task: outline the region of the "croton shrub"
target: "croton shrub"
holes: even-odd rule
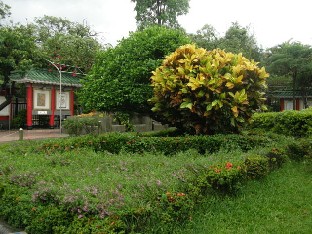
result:
[[[264,91],[266,87],[266,78],[269,76],[264,67],[259,67],[257,62],[248,59],[239,54],[227,53],[223,50],[217,49],[210,51],[189,44],[180,47],[163,61],[162,65],[155,70],[151,78],[151,84],[153,88],[153,96],[149,101],[153,106],[152,111],[155,113],[158,120],[165,124],[169,124],[192,134],[212,134],[226,132],[236,132],[240,130],[242,126],[249,122],[253,113],[257,110],[262,110],[266,109],[264,102]]]

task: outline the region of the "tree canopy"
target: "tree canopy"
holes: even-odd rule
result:
[[[223,49],[229,52],[236,53],[241,53],[247,58],[256,60],[260,62],[261,53],[260,49],[257,44],[255,37],[249,31],[249,27],[243,27],[236,22],[234,22],[227,30],[224,36],[220,37],[218,33],[213,26],[208,24],[204,25],[201,29],[196,32],[196,34],[190,34],[196,44],[201,47],[206,48],[204,49],[210,50],[218,48]]]
[[[276,75],[283,76],[290,76],[292,79],[292,90],[294,94],[296,90],[300,90],[305,102],[305,106],[307,105],[305,99],[306,94],[307,90],[312,89],[312,50],[311,46],[302,44],[298,42],[293,42],[289,41],[281,44],[268,50],[267,56],[265,61],[270,72]],[[295,108],[295,104],[294,102],[293,108]],[[293,101],[295,102],[294,96]]]
[[[96,61],[90,72],[83,82],[83,86],[79,95],[80,101],[88,111],[94,109],[104,111],[121,111],[150,112],[150,108],[146,100],[152,96],[152,89],[150,86],[150,81],[151,73],[156,67],[160,65],[165,56],[174,51],[177,47],[190,42],[186,34],[180,30],[157,26],[152,26],[140,31],[131,33],[129,37],[121,40],[117,46],[98,53]]]
[[[144,28],[153,24],[164,25],[171,27],[178,27],[179,25],[177,20],[177,16],[183,15],[187,13],[189,8],[189,0],[130,0],[135,3],[136,18],[137,24],[139,28]]]
[[[29,68],[38,55],[38,50],[35,43],[35,39],[33,35],[33,30],[31,27],[18,25],[11,27],[0,27],[0,76],[2,77],[4,87],[9,81],[9,77],[10,73],[14,70],[19,70],[23,71]]]
[[[6,3],[5,5],[1,0],[0,2],[0,20],[1,20],[11,15],[10,9],[10,5],[9,7]]]
[[[92,32],[89,25],[74,22],[61,18],[50,16],[44,16],[44,17],[36,19],[32,26],[35,31],[36,40],[41,50],[43,57],[59,64],[65,64],[78,67],[86,73],[89,71],[95,59],[95,55],[100,48],[101,50],[101,46],[95,37],[96,33]]]

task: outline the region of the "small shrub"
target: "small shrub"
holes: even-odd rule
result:
[[[250,155],[245,159],[245,163],[247,172],[247,177],[250,179],[259,179],[265,177],[269,172],[269,159],[263,156],[257,155]]]
[[[33,213],[33,217],[31,221],[24,230],[28,233],[54,233],[54,227],[63,226],[67,227],[70,223],[70,216],[69,216],[67,211],[63,210],[62,207],[57,207],[54,205],[50,205],[46,206],[40,206],[36,207],[36,206],[32,207],[31,212]]]
[[[75,116],[73,117],[68,118],[64,121],[63,126],[64,128],[69,135],[78,136],[84,134],[96,133],[99,127],[99,118],[95,116],[90,116],[92,117],[86,116]]]
[[[163,193],[159,199],[160,209],[161,207],[160,221],[163,223],[180,222],[188,219],[189,218],[194,205],[194,199],[190,198],[188,194],[181,192],[171,192],[167,191],[166,193]]]
[[[288,158],[285,152],[277,148],[272,148],[265,156],[269,159],[268,161],[270,170],[273,170],[279,168],[286,162]]]
[[[286,152],[290,159],[296,160],[299,161],[303,160],[305,157],[309,157],[309,155],[312,155],[312,140],[310,139],[297,139],[296,141],[289,144],[288,145],[286,149]]]
[[[18,129],[20,128],[24,128],[24,127],[26,123],[26,109],[24,110],[20,110],[17,115],[13,118],[12,123],[12,128]]]

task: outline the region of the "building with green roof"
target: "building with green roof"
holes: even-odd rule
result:
[[[83,79],[84,75],[71,72],[58,71],[43,69],[32,69],[23,73],[19,72],[14,72],[10,77],[11,81],[15,82],[18,84],[24,84],[26,88],[26,127],[29,129],[41,125],[40,123],[45,122],[45,125],[52,128],[61,126],[61,121],[67,117],[74,115],[75,91],[82,86],[79,80]]]

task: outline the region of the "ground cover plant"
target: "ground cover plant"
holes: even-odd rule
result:
[[[185,222],[190,218],[195,206],[209,194],[232,194],[237,192],[247,179],[260,178],[266,176],[271,169],[279,168],[286,160],[285,155],[286,149],[276,149],[277,143],[284,146],[288,143],[293,142],[291,138],[280,137],[263,145],[246,150],[232,146],[233,142],[228,141],[229,147],[222,147],[212,153],[206,152],[199,152],[195,149],[183,150],[174,154],[167,155],[160,151],[153,151],[133,152],[124,150],[113,153],[105,150],[96,152],[92,147],[71,148],[71,144],[67,145],[67,150],[48,150],[44,146],[60,143],[56,140],[29,142],[17,142],[1,146],[0,169],[0,217],[4,218],[12,225],[25,228],[28,233],[82,233],[155,232],[160,232],[159,226],[169,226],[175,222]],[[97,140],[99,136],[85,136],[85,141],[92,145],[91,139]],[[299,145],[292,144],[292,152],[303,150]],[[116,138],[125,139],[129,134],[112,134]],[[62,140],[69,143],[76,138]]]

